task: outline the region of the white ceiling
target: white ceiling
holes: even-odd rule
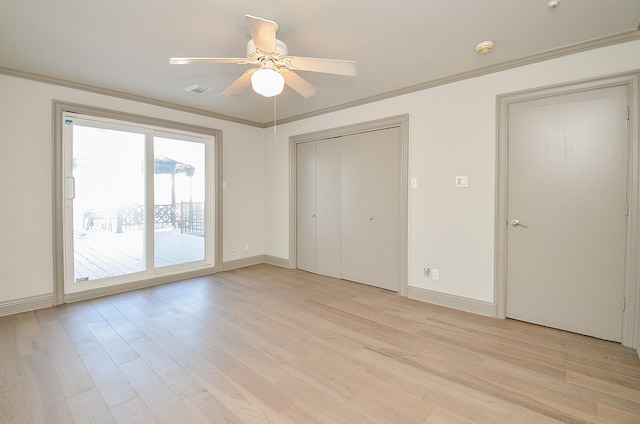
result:
[[[423,88],[443,80],[454,79],[524,62],[549,52],[561,52],[640,37],[640,0],[562,0],[554,10],[547,7],[548,0],[369,0],[365,1],[333,0],[310,1],[290,0],[103,0],[1,0],[0,5],[0,74],[44,76],[65,82],[90,86],[92,90],[112,90],[183,108],[193,108],[205,113],[264,125],[274,119],[274,102],[256,94],[249,88],[236,98],[218,95],[247,69],[246,65],[226,64],[168,65],[169,57],[199,56],[244,57],[250,35],[243,15],[249,14],[273,20],[279,23],[278,38],[287,43],[290,55],[352,60],[357,61],[358,73],[356,78],[299,71],[300,75],[316,86],[320,93],[306,100],[288,88],[277,99],[277,119],[284,121]],[[474,46],[483,39],[496,42],[495,52],[482,56],[475,53]],[[199,96],[182,90],[193,84],[206,85],[214,90]]]

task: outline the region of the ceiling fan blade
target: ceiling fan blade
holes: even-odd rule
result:
[[[276,51],[276,33],[279,25],[273,21],[260,18],[249,15],[245,16],[253,40],[256,48],[267,53],[271,53]]]
[[[223,96],[235,96],[241,93],[251,82],[251,76],[257,69],[251,69],[247,71],[236,80],[226,89],[220,94]]]
[[[285,80],[285,83],[301,95],[306,98],[308,98],[318,93],[318,90],[312,85],[294,72],[290,70],[282,70],[282,74]]]
[[[308,71],[334,74],[350,76],[356,76],[356,63],[352,61],[317,58],[289,56],[288,58],[294,69]]]
[[[186,64],[209,63],[238,63],[247,59],[245,58],[223,58],[201,57],[186,57],[184,58],[170,58],[169,61],[170,64]]]

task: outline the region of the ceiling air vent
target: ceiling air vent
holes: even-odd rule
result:
[[[212,90],[212,88],[205,86],[197,84],[195,84],[185,88],[184,91],[190,92],[195,94],[200,95],[204,94]]]

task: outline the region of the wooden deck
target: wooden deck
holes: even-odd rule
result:
[[[143,252],[143,231],[139,229],[132,229],[119,233],[103,230],[92,230],[76,235],[74,242],[75,246],[74,267],[75,280],[84,279],[92,280],[117,276],[143,271],[145,266]],[[166,228],[155,230],[155,267],[161,267],[192,262],[204,259],[204,238],[187,234],[181,234],[180,229]]]
[[[640,361],[635,351],[618,344],[520,322],[482,317],[406,299],[388,291],[299,271],[260,265],[127,293],[0,318],[0,423],[23,424],[112,423],[185,424],[194,423],[359,424],[606,423],[640,423]]]

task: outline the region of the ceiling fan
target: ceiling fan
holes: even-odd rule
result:
[[[286,84],[305,98],[311,97],[319,92],[315,87],[297,74],[296,70],[351,76],[356,76],[356,64],[352,61],[305,57],[289,56],[286,44],[275,37],[279,25],[273,21],[248,15],[245,15],[252,38],[247,44],[247,58],[223,58],[201,57],[170,58],[170,64],[223,63],[248,64],[256,66],[247,71],[228,87],[221,95],[226,96],[236,96],[250,84],[257,93],[267,97],[271,97],[280,94]]]

